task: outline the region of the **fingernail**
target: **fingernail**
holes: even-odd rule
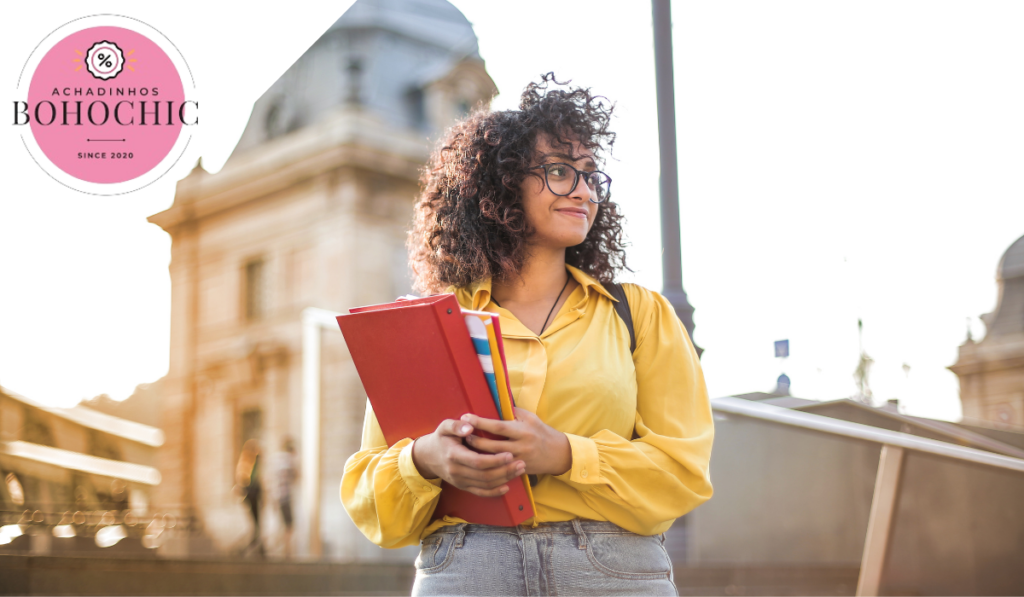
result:
[[[469,433],[471,430],[472,432],[472,427],[469,425],[464,425],[461,430],[462,433]]]
[[[501,490],[500,490],[502,494],[506,493],[509,491],[509,487],[506,485],[507,486],[502,486]]]
[[[468,420],[469,415],[467,414],[466,414],[461,417],[461,420],[465,421]]]

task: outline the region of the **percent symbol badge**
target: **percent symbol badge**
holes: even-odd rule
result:
[[[96,78],[103,80],[113,79],[121,72],[124,66],[124,54],[116,43],[108,41],[101,41],[93,44],[88,51],[86,57],[86,65],[89,72]]]

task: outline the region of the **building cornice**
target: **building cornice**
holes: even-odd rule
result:
[[[960,346],[959,357],[956,363],[947,368],[959,375],[967,375],[984,372],[990,372],[1011,369],[1024,369],[1024,333],[1019,335],[990,337],[976,343],[972,342]]]
[[[198,167],[178,183],[175,200],[171,207],[147,219],[169,232],[186,222],[206,218],[277,192],[292,188],[302,182],[343,167],[357,168],[415,181],[428,157],[430,148],[428,140],[410,132],[388,126],[367,112],[356,109],[341,109],[322,124],[308,127],[253,148],[231,159],[218,174],[210,174]]]
[[[78,471],[153,486],[159,485],[161,478],[160,472],[153,467],[98,457],[62,449],[46,446],[24,441],[0,442],[0,455],[36,462],[60,468]]]
[[[28,406],[61,418],[78,425],[138,443],[157,448],[164,444],[164,432],[157,428],[104,413],[80,405],[70,408],[56,408],[43,405],[9,390],[0,388],[0,395],[22,403]]]

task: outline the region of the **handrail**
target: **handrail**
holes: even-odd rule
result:
[[[955,424],[949,422],[911,416],[883,408],[878,408],[848,399],[840,399],[831,401],[815,402],[795,407],[794,409],[815,414],[818,408],[840,404],[871,413],[877,416],[923,428],[935,433],[950,438],[937,440],[967,447],[974,447],[986,451],[1016,458],[1024,458],[1024,449],[1003,442],[985,435],[961,428]]]
[[[958,446],[944,442],[827,417],[732,397],[711,399],[712,410],[811,430],[894,446],[969,462],[1020,472],[1024,472],[1024,460],[996,454],[973,448]]]

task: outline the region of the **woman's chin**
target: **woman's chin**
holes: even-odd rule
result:
[[[582,228],[578,230],[564,230],[552,231],[547,234],[535,234],[531,240],[530,244],[537,247],[549,247],[553,249],[573,247],[583,243],[586,239],[588,230]]]
[[[559,243],[567,247],[579,245],[585,241],[589,231],[589,227],[584,222],[581,226],[560,230],[556,237],[559,241]]]
[[[574,237],[564,239],[560,244],[566,248],[569,248],[577,246],[583,243],[586,239],[586,234],[581,236],[572,236]]]

